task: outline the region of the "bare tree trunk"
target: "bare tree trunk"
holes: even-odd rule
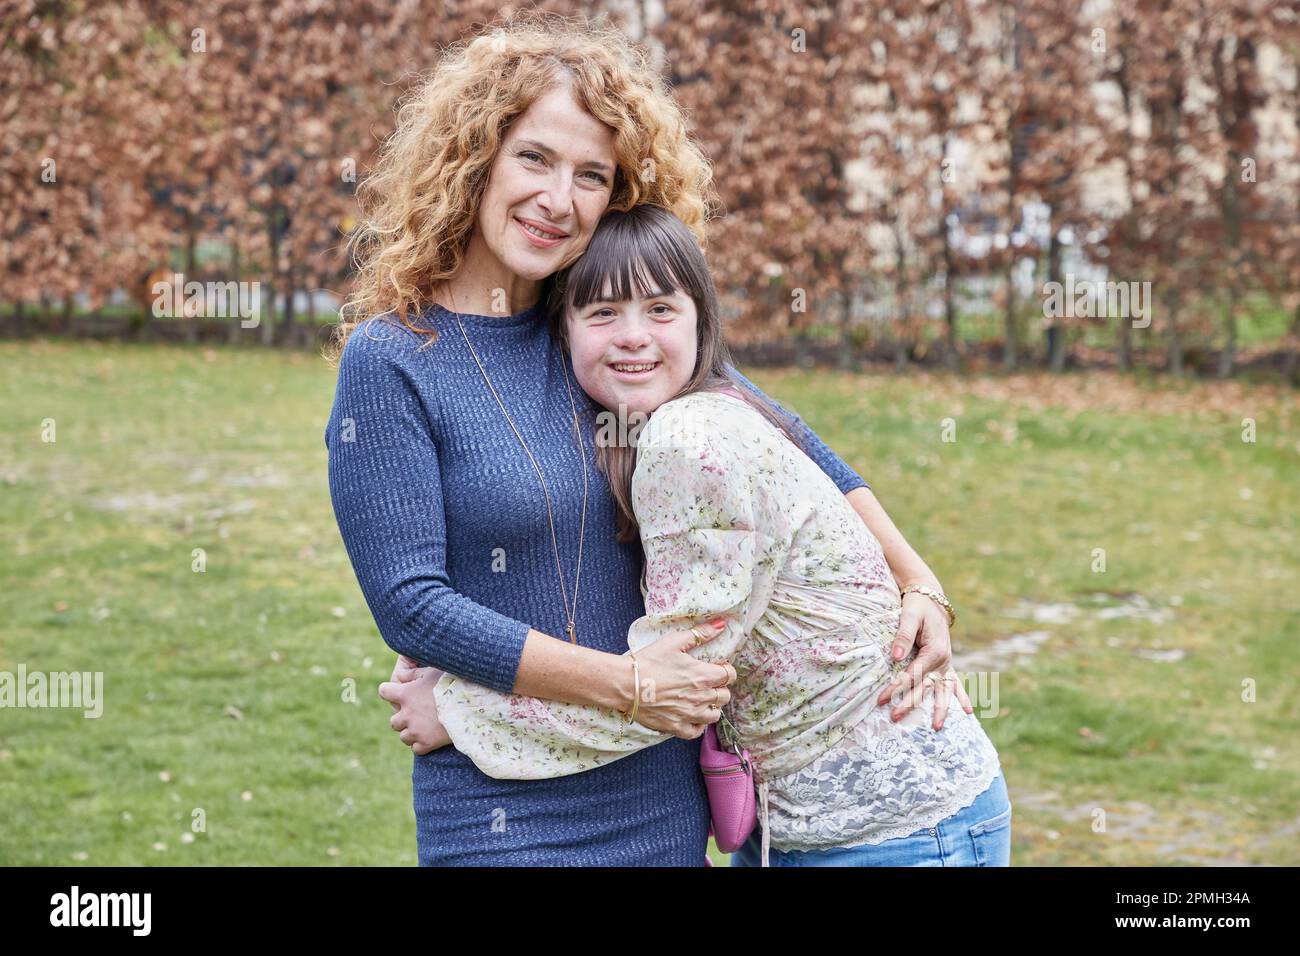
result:
[[[895,219],[894,226],[894,234],[896,247],[895,302],[897,320],[895,331],[895,366],[900,372],[906,368],[908,361],[904,333],[908,318],[909,311],[907,303],[908,297],[908,287],[906,275],[906,257],[901,225]]]
[[[314,276],[309,279],[306,302],[307,314],[307,329],[304,339],[303,345],[314,344],[319,340],[318,329],[318,322],[315,299],[315,293],[319,286],[320,276]]]
[[[1219,98],[1216,113],[1220,131],[1229,145],[1221,194],[1221,208],[1227,235],[1227,247],[1230,253],[1230,267],[1225,314],[1225,342],[1219,357],[1218,376],[1223,379],[1231,375],[1234,367],[1237,332],[1237,312],[1242,295],[1242,274],[1249,265],[1241,243],[1241,198],[1240,191],[1242,160],[1255,136],[1253,126],[1249,123],[1254,97],[1253,81],[1256,52],[1254,41],[1248,36],[1240,34],[1232,45],[1230,75],[1227,61],[1228,45],[1222,38],[1216,43],[1213,58],[1213,69]]]
[[[949,251],[945,249],[945,260],[947,264],[945,276],[944,303],[946,346],[945,365],[950,371],[957,372],[962,370],[963,362],[958,342],[957,317],[955,304],[953,266]]]
[[[1017,305],[1015,283],[1015,269],[1017,262],[1014,241],[1014,234],[1018,225],[1016,214],[1015,192],[1017,188],[1017,177],[1016,162],[1013,157],[1010,166],[1008,189],[1007,220],[1008,228],[1008,260],[1006,268],[1006,301],[1004,317],[1005,340],[1004,345],[1004,366],[1009,371],[1017,368],[1019,360],[1019,331],[1016,313]]]
[[[277,338],[278,345],[292,345],[296,334],[295,313],[296,315],[295,296],[298,284],[298,280],[296,265],[290,257],[286,274],[287,283],[285,307]]]
[[[837,324],[839,346],[834,357],[836,367],[843,372],[852,369],[854,357],[849,339],[848,318],[848,292],[837,292],[838,299],[836,313],[838,317]],[[826,311],[830,311],[830,303]]]
[[[1174,297],[1168,301],[1167,306],[1169,321],[1168,370],[1172,376],[1180,378],[1184,376],[1184,350],[1179,323],[1179,315],[1180,303],[1178,298]]]
[[[269,296],[264,297],[265,307],[262,311],[260,331],[260,340],[262,345],[268,346],[273,344],[278,304],[277,297],[279,254],[278,227],[278,206],[273,199],[267,218],[269,260],[268,276]]]
[[[196,250],[197,239],[195,225],[191,216],[187,216],[186,233],[185,274],[184,282],[199,281]],[[197,333],[198,317],[189,315],[187,310],[183,309],[180,318],[184,328],[184,339],[187,344],[194,344],[198,337]],[[204,305],[206,306],[206,296],[203,297]],[[206,313],[206,308],[202,308],[202,312]]]
[[[1063,317],[1054,317],[1047,330],[1047,349],[1049,370],[1058,374],[1064,370],[1066,355],[1066,330],[1063,325]],[[1061,266],[1062,248],[1053,222],[1051,226],[1052,232],[1049,245],[1048,266],[1048,277],[1050,282],[1061,283]]]
[[[141,307],[138,319],[132,323],[133,329],[126,334],[132,334],[136,337],[144,337],[153,318],[152,290],[150,286],[150,279],[155,274],[153,270],[149,270],[142,280],[138,280],[132,296],[138,296],[137,300]],[[172,281],[173,277],[169,275],[167,281]]]
[[[1291,326],[1287,334],[1286,351],[1283,363],[1283,380],[1294,386],[1300,386],[1300,341],[1300,305],[1297,305]]]
[[[1283,381],[1289,383],[1294,387],[1300,387],[1300,331],[1300,302],[1298,302],[1293,317],[1293,321],[1286,337],[1286,352],[1283,362]],[[1295,102],[1296,108],[1294,120],[1300,130],[1300,84],[1297,84]],[[1300,197],[1297,197],[1297,214],[1300,215]],[[1299,63],[1296,69],[1300,69]],[[1293,256],[1296,251],[1292,250]]]
[[[801,327],[796,330],[794,341],[795,364],[798,368],[807,369],[815,366],[815,358],[812,352],[811,341],[806,327]]]
[[[258,341],[263,345],[272,345],[278,307],[278,297],[277,284],[273,274],[266,283],[260,298],[260,320],[257,336]]]
[[[946,344],[945,365],[950,371],[959,371],[962,365],[961,356],[958,348],[957,321],[954,284],[955,280],[955,266],[946,214],[941,216],[940,228],[942,233],[942,255],[944,266],[944,283],[943,296]]]
[[[1125,118],[1123,163],[1125,174],[1125,187],[1129,201],[1129,208],[1125,215],[1125,247],[1122,259],[1127,269],[1132,262],[1134,217],[1132,206],[1134,202],[1134,106],[1129,68],[1129,50],[1122,48],[1117,52],[1119,64],[1112,74],[1121,94]],[[1120,371],[1127,372],[1133,369],[1132,350],[1132,332],[1129,322],[1120,321],[1118,328],[1117,349],[1117,364]],[[1128,15],[1120,14],[1120,35],[1132,36],[1134,24]]]
[[[1006,271],[1006,305],[1004,315],[1005,341],[1004,346],[1004,365],[1007,370],[1015,370],[1018,365],[1019,338],[1016,317],[1016,295],[1014,273],[1016,259],[1013,250]]]
[[[241,280],[241,253],[237,231],[236,236],[232,245],[231,264],[231,278],[236,284],[237,289]],[[242,316],[236,315],[231,318],[228,328],[227,344],[233,345],[238,343],[242,326]]]
[[[1127,372],[1133,370],[1133,362],[1132,331],[1129,323],[1125,321],[1120,321],[1118,331],[1117,358],[1119,371]]]
[[[1219,355],[1217,374],[1218,378],[1226,378],[1232,376],[1235,360],[1235,352],[1237,333],[1237,318],[1236,313],[1239,294],[1236,281],[1232,280],[1229,284],[1227,301],[1224,318],[1226,335],[1224,346]]]
[[[1019,185],[1020,165],[1023,159],[1021,151],[1023,131],[1013,110],[1007,114],[1007,131],[1008,163],[1007,172],[1007,197],[1008,263],[1006,269],[1006,291],[1004,365],[1008,371],[1017,369],[1019,358],[1019,332],[1016,313],[1017,306],[1014,274],[1017,260],[1014,237],[1018,224],[1017,205],[1016,201]],[[1009,61],[1018,83],[1021,67],[1021,41],[1024,28],[1019,18],[1019,3],[1013,3],[1003,8],[1004,29],[1009,41]]]

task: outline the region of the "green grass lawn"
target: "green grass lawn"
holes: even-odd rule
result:
[[[0,709],[0,864],[415,864],[409,754],[388,728],[389,707],[374,692],[393,664],[353,578],[329,505],[322,434],[333,393],[333,372],[312,354],[89,343],[0,343],[0,601],[0,671],[103,671],[104,716],[92,720],[71,709]],[[1299,863],[1300,750],[1289,743],[1298,717],[1300,607],[1296,519],[1300,485],[1300,398],[1290,392],[1235,383],[1134,382],[1106,374],[971,379],[754,370],[752,379],[801,413],[869,482],[903,532],[938,574],[961,616],[953,637],[959,655],[992,654],[998,679],[997,711],[982,719],[1001,754],[1014,808],[1014,864]],[[1242,418],[1255,421],[1256,442],[1242,442]],[[47,418],[57,441],[41,441]],[[957,440],[942,441],[945,418]]]

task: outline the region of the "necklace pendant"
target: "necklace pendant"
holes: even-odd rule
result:
[[[576,644],[575,624],[571,620],[566,629],[570,642]]]

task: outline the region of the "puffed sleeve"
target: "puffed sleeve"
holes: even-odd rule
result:
[[[328,483],[338,527],[364,597],[385,643],[398,653],[502,691],[512,690],[529,626],[477,603],[453,589],[446,571],[445,516],[435,432],[419,393],[418,381],[409,370],[410,334],[373,319],[352,331],[341,356],[334,403],[325,434],[328,456]]]
[[[835,483],[843,495],[858,488],[870,488],[869,484],[831,449],[820,438],[798,415],[771,399],[734,367],[730,365],[729,370],[744,387],[790,417],[793,430],[799,438],[805,452]]]
[[[668,634],[726,615],[726,631],[690,653],[699,659],[718,660],[734,655],[766,608],[777,573],[789,551],[791,532],[765,502],[756,472],[746,467],[747,443],[762,424],[753,410],[719,414],[715,404],[705,413],[695,404],[680,400],[661,407],[641,431],[632,493],[646,559],[642,588],[647,612],[629,628],[629,647],[633,652]],[[439,713],[456,747],[468,755],[483,772],[493,777],[523,779],[560,776],[584,771],[668,739],[612,710],[496,693],[452,677],[443,677],[435,689]]]

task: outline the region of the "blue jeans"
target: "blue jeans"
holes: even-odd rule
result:
[[[1003,773],[1000,769],[993,782],[967,807],[942,820],[934,827],[920,829],[910,835],[887,840],[879,844],[821,850],[787,851],[769,850],[769,866],[852,866],[875,867],[929,866],[938,867],[975,866],[1010,866],[1010,851],[1012,810]],[[731,858],[731,866],[761,866],[761,828],[756,828],[750,838]]]

